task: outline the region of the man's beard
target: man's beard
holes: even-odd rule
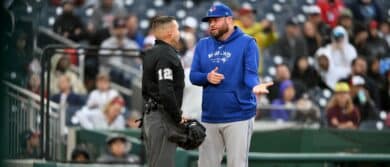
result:
[[[177,50],[179,51],[181,49],[180,46],[180,39],[173,39],[172,42],[173,47]]]
[[[226,25],[226,21],[224,25],[224,26],[219,29],[217,29],[217,30],[213,32],[214,31],[210,31],[211,36],[212,36],[217,39],[218,39],[224,35],[224,34],[228,32],[229,29],[227,23]]]

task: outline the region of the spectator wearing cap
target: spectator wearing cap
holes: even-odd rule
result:
[[[107,75],[109,74],[101,73],[97,75],[96,84],[97,89],[92,91],[89,96],[86,104],[88,108],[95,108],[102,109],[104,105],[105,105],[113,98],[119,95],[119,94],[116,90],[111,88],[110,85],[111,84],[110,77]]]
[[[361,121],[374,120],[378,119],[378,111],[372,98],[371,98],[369,93],[365,85],[365,81],[363,77],[358,75],[353,75],[350,83],[351,85],[351,91],[350,93],[354,104],[360,112],[361,120]]]
[[[270,48],[270,46],[276,44],[276,43],[278,39],[278,35],[276,29],[276,27],[272,21],[268,19],[265,19],[260,22],[256,22],[256,15],[257,11],[254,9],[252,7],[249,3],[244,3],[240,9],[238,11],[238,19],[235,19],[234,24],[238,27],[245,33],[255,38],[259,49],[260,55],[264,55],[266,49]],[[262,57],[259,58],[261,58],[258,71],[261,73],[263,68]]]
[[[362,23],[364,24],[368,24],[373,20],[375,20],[379,22],[383,21],[382,9],[380,7],[376,1],[377,0],[355,0],[355,1],[348,5],[352,12],[354,17],[357,21]]]
[[[364,55],[368,58],[366,59],[371,59],[377,56],[382,57],[386,56],[390,56],[389,51],[390,53],[390,48],[386,41],[387,40],[385,40],[379,36],[378,24],[380,24],[378,22],[373,20],[369,24],[369,29],[368,31],[369,33],[366,45],[368,45],[365,47],[369,48],[369,52],[368,55]]]
[[[78,147],[74,149],[71,154],[71,162],[74,163],[87,163],[91,162],[91,158],[89,152],[85,149],[81,147]]]
[[[354,105],[352,99],[350,95],[350,88],[348,84],[344,82],[340,82],[335,85],[334,92],[334,94],[327,105],[326,110],[326,114],[328,125],[329,127],[339,129],[356,129],[359,127],[360,119],[360,114],[358,110]]]
[[[273,109],[271,112],[271,118],[274,120],[290,121],[293,119],[292,114],[293,116],[293,112],[292,108],[295,104],[295,98],[294,100],[295,94],[295,90],[293,82],[290,80],[284,80],[280,85],[279,89],[279,94],[278,98],[272,101],[272,106],[278,108],[285,108],[283,109]]]
[[[346,8],[345,8],[341,10],[340,15],[338,19],[338,25],[343,27],[344,28],[345,28],[348,33],[350,43],[351,42],[353,42],[354,34],[354,26],[353,15],[350,9]]]
[[[318,34],[319,32],[322,38],[322,43],[324,44],[330,42],[330,36],[331,30],[330,26],[325,23],[324,22],[321,16],[321,9],[316,5],[312,5],[308,7],[307,8],[305,12],[305,13],[307,17],[307,22],[308,22],[312,23],[317,30]]]
[[[344,8],[344,5],[342,0],[317,0],[317,4],[321,10],[321,16],[324,22],[330,26],[331,28],[335,28],[333,27],[337,26],[338,19],[340,15],[341,10]]]
[[[295,18],[291,18],[287,20],[285,27],[285,32],[274,47],[272,51],[273,55],[281,55],[291,68],[296,58],[300,56],[307,56],[308,54],[308,50],[306,42],[301,32],[298,21]]]
[[[22,151],[19,155],[20,158],[38,158],[41,156],[40,141],[40,133],[33,130],[27,130],[21,134],[21,140],[20,138]]]
[[[125,102],[122,97],[118,96],[112,99],[104,106],[102,110],[99,110],[91,112],[80,114],[76,114],[82,128],[91,129],[99,129],[116,130],[120,130],[125,129],[125,120],[121,113],[125,104]]]
[[[132,145],[125,136],[121,135],[112,135],[107,138],[106,143],[106,150],[97,160],[97,162],[101,163],[116,164],[140,164],[140,157],[136,155],[128,153],[131,151]]]
[[[104,48],[115,49],[139,49],[139,48],[138,44],[134,41],[128,38],[127,37],[126,19],[121,17],[116,17],[113,22],[113,26],[111,30],[111,36],[107,39],[103,41],[100,47],[102,48],[99,52],[99,54],[108,55],[112,54],[110,50],[104,50]],[[117,56],[114,57],[110,57],[108,60],[109,63],[113,65],[120,65],[118,66],[125,64],[130,65],[134,65],[138,63],[134,59],[130,58],[125,58],[127,59]]]
[[[276,29],[272,21],[265,19],[263,21],[259,22],[256,21],[256,16],[257,10],[253,9],[251,5],[247,3],[244,3],[238,12],[238,19],[235,20],[234,23],[237,26],[245,33],[255,38],[257,43],[260,50],[267,48],[271,45],[277,42],[278,36]]]
[[[63,3],[63,10],[62,14],[57,17],[53,26],[53,31],[61,35],[66,38],[70,39],[77,42],[78,41],[82,40],[84,37],[84,27],[83,23],[79,17],[74,14],[74,7],[73,0],[65,0]]]
[[[343,78],[339,81],[350,83],[352,83],[353,77],[354,76],[359,76],[363,78],[364,82],[364,86],[368,91],[369,89],[369,95],[373,100],[374,101],[376,106],[380,106],[379,92],[380,84],[382,83],[376,83],[370,79],[367,75],[367,60],[362,57],[357,57],[352,61],[350,66],[351,70],[351,74],[346,77],[347,78]]]

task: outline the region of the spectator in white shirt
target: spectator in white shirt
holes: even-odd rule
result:
[[[349,75],[351,71],[350,65],[351,65],[353,58],[354,60],[357,56],[357,52],[355,48],[352,44],[349,43],[348,39],[348,34],[344,28],[340,26],[338,26],[332,30],[332,42],[326,46],[325,47],[325,48],[330,55],[331,59],[332,67],[333,68],[339,73],[340,73],[340,77],[345,77]]]
[[[75,115],[78,119],[81,126],[82,127],[88,129],[101,129],[120,130],[125,129],[125,126],[126,122],[124,118],[121,113],[122,110],[125,104],[125,102],[122,97],[119,96],[115,97],[107,103],[103,109],[103,110],[96,111],[92,112],[81,112]]]
[[[110,79],[108,75],[103,73],[97,75],[96,85],[97,89],[91,92],[87,101],[87,107],[90,109],[99,108],[97,109],[102,109],[104,105],[106,105],[109,101],[111,99],[119,95],[119,93],[115,90],[110,88]]]
[[[117,49],[139,49],[139,45],[134,41],[128,38],[127,36],[126,19],[121,17],[118,17],[114,19],[112,26],[111,32],[111,36],[103,41],[100,47],[102,48]],[[115,65],[122,65],[124,60],[125,61],[126,61],[125,64],[129,64],[134,63],[134,60],[132,59],[127,60],[127,59],[123,60],[122,57],[118,56],[113,56],[115,57],[110,57],[108,60],[109,63]],[[112,51],[110,50],[105,49],[101,49],[98,54],[107,55],[114,55]]]

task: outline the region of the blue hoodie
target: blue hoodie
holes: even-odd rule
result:
[[[294,87],[293,82],[290,80],[286,80],[282,82],[279,87],[279,97],[276,99],[272,101],[272,106],[280,107],[284,107],[286,103],[283,98],[285,92],[287,88],[292,87]],[[281,109],[276,109],[271,111],[271,117],[273,120],[277,120],[280,119],[284,121],[287,121],[291,119],[291,110]]]
[[[256,113],[256,98],[252,91],[253,87],[260,83],[257,74],[259,54],[256,42],[253,38],[243,33],[239,28],[235,27],[235,29],[231,36],[226,41],[219,41],[212,37],[207,37],[200,40],[196,47],[190,74],[190,79],[193,84],[203,87],[202,106],[202,121],[209,123],[225,123],[246,120],[252,118]],[[224,75],[224,79],[220,84],[216,85],[209,83],[207,79],[208,72],[209,73],[216,67],[220,68],[217,72]]]

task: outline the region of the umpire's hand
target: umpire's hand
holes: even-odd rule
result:
[[[207,78],[209,82],[216,85],[216,84],[220,84],[223,79],[224,79],[224,75],[220,73],[216,72],[218,71],[218,67],[215,67],[212,71],[208,73]]]
[[[269,92],[267,88],[268,88],[268,87],[273,85],[273,82],[268,82],[266,83],[262,83],[255,86],[252,91],[253,91],[253,93],[257,95],[262,94],[268,94]]]

